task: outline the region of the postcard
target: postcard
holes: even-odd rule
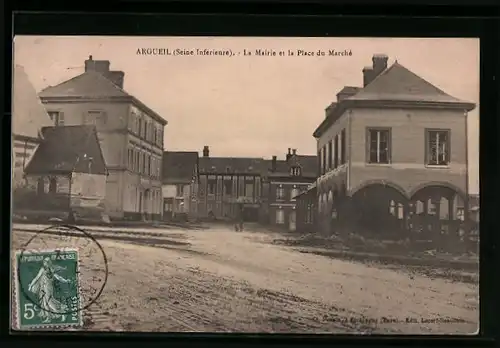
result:
[[[479,322],[479,40],[466,38],[364,38],[23,36],[14,37],[12,121],[12,328],[16,330],[159,332],[389,334],[476,334]]]

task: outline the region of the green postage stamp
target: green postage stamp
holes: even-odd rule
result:
[[[15,266],[16,275],[15,279],[16,311],[16,325],[18,329],[48,328],[57,328],[82,326],[82,319],[79,280],[79,260],[78,249],[64,249],[54,250],[26,251],[20,251],[16,253]]]

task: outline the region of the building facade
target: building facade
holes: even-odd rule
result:
[[[290,231],[295,231],[297,228],[297,203],[296,198],[302,192],[307,190],[308,186],[316,180],[317,156],[310,156],[298,155],[295,149],[289,148],[285,160],[277,160],[277,156],[273,156],[266,180],[268,184],[267,201],[268,222],[270,225],[281,226]]]
[[[136,98],[123,90],[124,72],[110,70],[110,62],[105,60],[93,60],[91,55],[85,62],[85,72],[56,86],[47,87],[39,95],[55,125],[93,125],[97,128],[98,136],[108,171],[105,202],[106,212],[112,219],[160,219],[162,212],[162,197],[161,164],[163,153],[164,128],[167,124],[166,120]]]
[[[242,207],[243,220],[248,221],[258,221],[261,202],[261,186],[263,174],[267,168],[267,162],[262,158],[250,158],[210,157],[209,151],[209,147],[205,146],[203,150],[203,155],[199,160],[198,211],[198,217],[203,218],[233,220],[238,218]]]
[[[467,115],[476,105],[452,97],[415,74],[397,62],[388,67],[387,55],[373,55],[373,65],[363,69],[363,87],[345,87],[337,96],[337,100],[326,109],[326,116],[314,133],[318,145],[319,175],[317,182],[319,229],[326,233],[342,230],[343,222],[348,222],[351,227],[355,225],[358,231],[403,234],[409,231],[425,236],[455,234],[462,219],[457,213],[460,206],[467,206],[468,178],[467,139]]]
[[[27,184],[24,175],[24,170],[31,159],[37,148],[42,141],[41,132],[42,127],[47,127],[53,125],[49,117],[35,90],[22,66],[16,65],[14,69],[12,99],[12,136],[13,150],[12,154],[13,166],[13,173],[12,187],[14,191],[18,188],[22,188]]]
[[[163,205],[163,218],[167,220],[179,218],[197,218],[198,165],[198,158],[199,156],[197,152],[177,152],[165,151],[163,157],[162,185]]]

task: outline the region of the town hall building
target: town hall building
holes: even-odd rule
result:
[[[468,203],[467,113],[475,108],[474,104],[451,96],[414,73],[397,61],[388,67],[388,55],[373,55],[372,65],[363,69],[363,87],[346,86],[337,94],[337,98],[326,110],[326,116],[314,133],[318,145],[319,173],[316,185],[310,187],[317,191],[318,227],[323,233],[340,232],[347,222],[361,232],[403,234],[411,230],[424,236],[445,236],[457,234],[460,225],[464,218],[460,212]]]

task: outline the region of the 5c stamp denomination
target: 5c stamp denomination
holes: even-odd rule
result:
[[[80,309],[79,264],[78,249],[53,249],[52,250],[22,251],[16,253],[16,264],[17,278],[15,283],[17,314],[17,325],[18,329],[37,328],[50,328],[82,325],[82,318]]]

